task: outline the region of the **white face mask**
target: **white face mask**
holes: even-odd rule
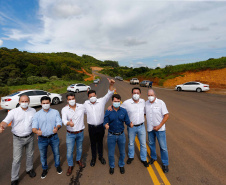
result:
[[[25,109],[26,108],[28,107],[28,103],[20,103],[20,107]]]
[[[133,94],[133,98],[135,101],[139,100],[140,96],[139,94]]]
[[[95,96],[90,98],[90,102],[93,103],[97,101],[97,98]]]
[[[155,97],[156,96],[148,96],[149,101],[152,102],[154,101]]]
[[[74,101],[76,100],[70,100],[68,101],[69,105],[74,106],[76,102]]]
[[[42,108],[46,110],[48,110],[50,108],[50,104],[42,104]]]

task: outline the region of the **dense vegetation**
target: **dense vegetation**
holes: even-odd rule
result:
[[[215,59],[211,58],[205,61],[202,61],[194,63],[183,64],[172,66],[173,65],[168,65],[163,68],[156,67],[158,68],[152,69],[147,67],[133,68],[123,67],[113,68],[115,69],[106,68],[100,72],[104,73],[102,74],[107,74],[111,76],[121,76],[126,79],[128,79],[132,77],[141,76],[147,79],[153,79],[151,80],[158,78],[159,80],[159,85],[162,85],[163,82],[168,79],[177,77],[178,76],[182,75],[182,73],[188,71],[195,72],[209,69],[211,70],[225,68],[226,66],[226,57],[222,57],[218,59]]]
[[[53,75],[64,80],[83,80],[84,75],[75,71],[77,70],[81,70],[81,67],[85,68],[88,71],[90,71],[89,66],[97,66],[104,67],[102,66],[119,67],[118,62],[106,60],[105,62],[95,59],[94,57],[86,55],[80,56],[71,53],[65,52],[61,53],[31,53],[24,51],[22,52],[15,48],[14,49],[10,49],[3,47],[0,50],[0,86],[9,85],[17,85],[28,84],[39,83],[47,83]]]

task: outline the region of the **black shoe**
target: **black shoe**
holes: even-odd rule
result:
[[[157,160],[154,160],[152,157],[149,162],[151,164],[155,163],[153,162]]]
[[[17,180],[13,181],[12,180],[11,185],[18,185],[19,183],[19,181]]]
[[[129,158],[128,157],[127,164],[131,164],[131,162],[135,159],[133,158]]]
[[[125,173],[125,171],[124,167],[120,167],[120,173],[123,174]]]
[[[34,170],[35,169],[31,169],[31,170],[25,173],[30,174],[28,175],[32,178],[36,176],[36,174]]]
[[[92,167],[95,166],[96,160],[94,159],[92,159],[90,163],[91,168]]]
[[[57,172],[58,174],[62,174],[62,170],[61,166],[58,166],[57,168]]]
[[[112,175],[114,172],[114,168],[110,168],[109,173]]]
[[[150,165],[146,162],[148,161],[141,161],[145,167],[148,167]]]
[[[164,173],[168,173],[169,171],[168,166],[163,165],[162,168],[162,169]]]
[[[102,157],[99,157],[100,162],[104,165],[106,164],[106,160]]]
[[[42,174],[41,175],[41,179],[43,179],[47,176],[48,170],[43,170]]]

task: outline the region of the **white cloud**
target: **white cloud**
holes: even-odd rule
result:
[[[103,60],[107,59],[123,61],[128,60],[126,61],[142,58],[165,56],[180,55],[207,50],[213,48],[221,49],[226,47],[226,16],[224,16],[226,11],[226,2],[220,2],[174,1],[158,1],[100,0],[89,0],[85,1],[81,0],[39,0],[39,13],[40,23],[39,27],[27,29],[29,25],[23,26],[19,29],[8,30],[6,34],[8,39],[15,40],[27,40],[27,44],[23,49],[36,52],[51,52],[66,51],[75,53],[79,55],[88,54]],[[139,65],[135,63],[129,66],[134,66]],[[153,62],[159,62],[157,59]]]
[[[0,38],[0,46],[4,45],[3,44],[3,42]]]
[[[157,67],[161,67],[161,64],[159,63],[158,62]]]

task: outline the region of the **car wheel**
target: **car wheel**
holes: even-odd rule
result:
[[[16,108],[20,106],[19,102],[16,106]]]
[[[181,91],[183,89],[181,87],[177,87],[177,91]]]
[[[79,93],[79,89],[75,89],[77,90],[74,92]]]
[[[197,88],[196,91],[197,92],[199,93],[203,91],[202,90],[201,88]]]
[[[52,104],[56,105],[59,104],[60,100],[59,98],[55,97],[54,99],[53,97]]]

